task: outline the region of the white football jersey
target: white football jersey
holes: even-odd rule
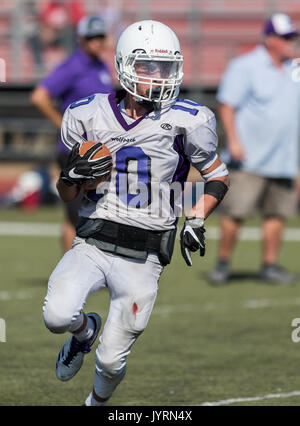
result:
[[[136,120],[125,115],[116,101],[115,94],[96,94],[70,105],[64,114],[62,126],[62,140],[69,149],[77,142],[87,140],[101,142],[110,150],[113,160],[113,167],[109,181],[98,185],[97,190],[86,191],[79,212],[80,216],[105,219],[128,225],[154,230],[165,230],[174,228],[179,214],[183,184],[186,180],[191,163],[200,171],[208,167],[216,158],[217,139],[215,118],[213,112],[206,107],[189,100],[178,99],[157,111],[153,111]]]

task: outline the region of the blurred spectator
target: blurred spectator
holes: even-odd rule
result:
[[[76,37],[76,26],[84,14],[84,9],[81,1],[75,0],[66,1],[64,0],[55,0],[51,1],[48,1],[45,5],[41,15],[42,31],[42,38],[44,46],[63,46],[69,50],[74,48]]]
[[[265,23],[263,43],[250,52],[233,60],[225,73],[217,95],[220,104],[219,113],[227,137],[227,149],[223,158],[230,168],[231,187],[222,205],[221,234],[217,264],[209,277],[214,284],[226,282],[230,274],[230,262],[241,225],[246,218],[253,213],[258,204],[263,217],[262,265],[259,276],[266,281],[282,283],[292,283],[294,279],[293,275],[277,264],[285,220],[296,213],[297,198],[296,193],[296,178],[298,171],[298,157],[300,102],[300,83],[293,78],[293,65],[290,60],[293,55],[294,40],[300,35],[286,14],[275,14]]]
[[[52,204],[58,201],[57,190],[56,191],[46,166],[40,165],[34,169],[26,171],[19,176],[16,182],[12,187],[0,194],[0,207],[6,207],[18,206],[25,210],[34,210],[38,208],[43,204]]]
[[[42,74],[43,72],[42,44],[40,37],[40,30],[41,30],[39,22],[39,17],[34,2],[29,3],[25,3],[24,8],[25,6],[25,17],[23,25],[24,36],[28,43],[31,49],[33,55],[35,67],[35,74]]]
[[[113,90],[110,68],[100,59],[103,53],[106,45],[106,29],[103,21],[99,16],[83,17],[79,22],[77,30],[79,46],[77,50],[63,63],[59,66],[47,77],[41,82],[31,95],[31,99],[34,104],[45,116],[51,120],[59,130],[61,126],[63,112],[72,103],[78,100],[100,92],[105,93]],[[75,234],[75,227],[78,217],[77,212],[80,200],[78,199],[73,202],[66,204],[67,211],[66,220],[63,227],[63,246],[65,251],[71,248],[73,238]],[[58,165],[63,168],[68,155],[68,151],[59,138],[58,149]],[[59,101],[60,105],[59,110],[54,104],[55,99]]]
[[[116,41],[126,27],[126,24],[122,23],[122,18],[124,11],[124,2],[120,2],[119,0],[102,0],[100,5],[99,12],[104,20],[108,31],[112,38],[112,45],[114,46]]]

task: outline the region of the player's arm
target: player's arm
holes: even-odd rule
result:
[[[223,199],[228,189],[229,184],[228,171],[226,166],[219,158],[216,153],[218,139],[216,131],[216,121],[214,116],[208,109],[207,112],[211,115],[209,119],[187,135],[186,142],[186,152],[191,162],[200,173],[205,183],[204,188],[204,192],[196,204],[189,213],[186,219],[180,235],[181,239],[181,249],[182,255],[188,266],[192,266],[190,251],[200,251],[200,255],[204,257],[205,251],[205,234],[204,221]]]
[[[69,202],[75,199],[78,195],[81,189],[79,185],[74,184],[70,186],[63,180],[61,176],[60,176],[56,184],[57,189],[60,197],[64,202]]]
[[[59,194],[63,201],[68,202],[76,198],[80,191],[82,185],[88,181],[94,181],[98,178],[108,174],[112,165],[111,161],[111,157],[103,157],[96,159],[92,158],[103,146],[101,142],[93,144],[84,154],[80,154],[80,147],[86,140],[84,136],[86,132],[83,122],[81,118],[83,114],[81,110],[74,111],[73,103],[64,113],[61,131],[61,137],[63,142],[70,151],[66,164],[62,170],[59,179],[57,183],[57,187]]]
[[[182,255],[188,266],[192,266],[192,262],[190,253],[199,250],[201,257],[205,255],[205,235],[204,221],[215,209],[227,193],[229,186],[229,178],[227,169],[224,163],[217,157],[213,164],[200,172],[205,182],[204,192],[196,204],[191,210],[185,221],[184,226],[181,232],[181,249]]]
[[[200,218],[206,219],[215,209],[224,197],[229,187],[230,182],[227,168],[225,164],[217,157],[213,164],[207,168],[203,169],[200,173],[202,177],[205,182],[204,190],[204,194],[200,198],[196,204],[192,209],[188,216],[197,218],[202,217]]]
[[[56,108],[50,95],[47,89],[41,86],[37,86],[33,91],[30,98],[32,103],[39,109],[41,113],[53,123],[56,127],[60,129],[62,122],[62,115],[58,109]]]

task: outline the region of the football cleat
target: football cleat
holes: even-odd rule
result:
[[[94,332],[92,336],[89,340],[82,342],[78,341],[73,334],[64,345],[59,353],[56,364],[56,375],[59,380],[63,381],[67,381],[74,377],[74,376],[80,369],[83,363],[84,355],[91,351],[91,347],[95,341],[99,333],[101,326],[101,319],[99,315],[95,313],[88,313],[86,317],[92,318],[95,323],[95,328]]]
[[[211,272],[208,278],[211,284],[216,285],[220,285],[224,284],[228,281],[230,273],[230,269],[229,262],[219,260],[217,264]]]
[[[260,271],[259,276],[260,279],[271,283],[286,284],[294,284],[296,280],[296,277],[282,267],[275,264],[271,264],[267,265],[263,265]]]

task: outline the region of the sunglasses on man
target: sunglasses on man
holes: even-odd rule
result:
[[[289,34],[285,35],[280,35],[279,37],[287,41],[293,41],[299,38],[299,35],[297,34]]]

